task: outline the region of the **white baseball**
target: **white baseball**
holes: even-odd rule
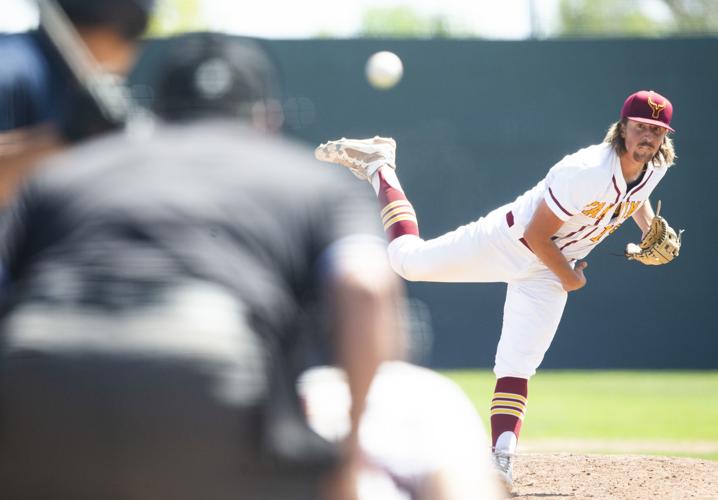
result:
[[[403,75],[403,65],[401,60],[397,55],[392,52],[386,51],[380,51],[372,55],[368,60],[366,64],[366,76],[370,84],[377,89],[384,90],[390,89],[400,81]]]

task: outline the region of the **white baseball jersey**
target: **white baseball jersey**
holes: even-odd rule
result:
[[[629,190],[622,174],[619,157],[608,143],[588,147],[568,156],[552,167],[545,178],[514,201],[496,209],[478,220],[431,240],[425,240],[409,233],[394,239],[388,246],[389,259],[393,269],[404,278],[411,281],[454,282],[508,282],[501,337],[497,350],[494,370],[498,377],[515,377],[528,378],[534,375],[552,341],[561,318],[567,297],[560,281],[532,252],[523,238],[524,232],[541,200],[545,200],[550,208],[564,223],[552,238],[567,260],[583,258],[610,233],[614,231],[644,203],[666,172],[667,166],[649,164],[640,182]]]
[[[543,199],[555,215],[565,223],[554,236],[554,242],[568,259],[579,259],[585,257],[589,252],[635,213],[648,198],[667,171],[666,167],[649,164],[640,182],[629,190],[623,176],[619,158],[611,145],[604,143],[585,148],[565,157],[550,170],[545,178],[534,187],[516,199],[509,207],[513,214],[514,224],[510,231],[520,237],[529,223],[539,203]]]

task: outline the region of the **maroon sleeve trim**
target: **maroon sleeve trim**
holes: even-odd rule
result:
[[[570,217],[574,215],[573,214],[569,212],[562,206],[553,193],[551,188],[549,186],[549,193],[551,197],[554,202],[564,213]]]

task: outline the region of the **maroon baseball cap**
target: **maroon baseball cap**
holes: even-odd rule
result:
[[[672,118],[673,108],[671,102],[666,98],[656,92],[641,90],[629,96],[624,103],[621,112],[621,118],[627,118],[632,120],[655,125],[665,128],[671,131],[676,131],[669,126]]]

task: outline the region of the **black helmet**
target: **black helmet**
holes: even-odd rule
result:
[[[130,39],[136,39],[146,31],[150,15],[155,5],[155,0],[56,0],[57,4],[61,7],[73,24],[80,27],[93,26],[107,26],[115,29],[124,37]]]
[[[160,58],[153,110],[162,118],[173,121],[213,116],[223,117],[257,118],[257,114],[266,114],[261,119],[272,121],[281,120],[279,105],[279,95],[275,68],[265,50],[254,40],[209,33],[197,33],[179,37],[171,41],[167,50]],[[273,113],[280,116],[266,116]]]

